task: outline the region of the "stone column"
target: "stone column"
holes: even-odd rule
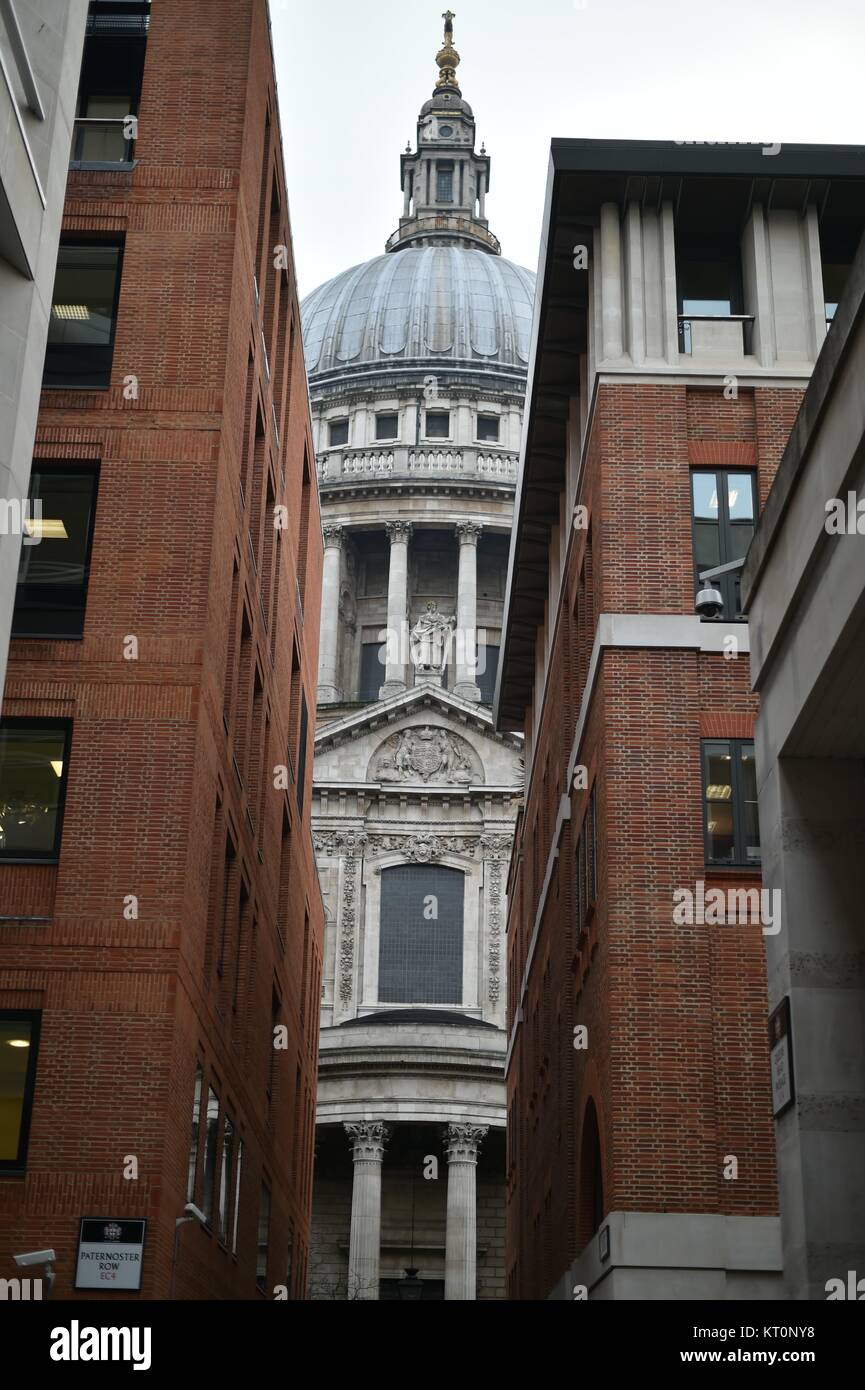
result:
[[[318,681],[318,703],[333,703],[342,700],[342,692],[338,687],[339,621],[339,592],[343,527],[336,525],[324,525],[323,529],[324,547]]]
[[[352,1145],[353,1177],[348,1274],[348,1300],[379,1300],[379,1287],[382,1165],[385,1146],[391,1130],[381,1121],[362,1121],[357,1123],[344,1123],[344,1129]]]
[[[390,542],[390,554],[387,617],[387,641],[385,683],[380,689],[379,697],[384,698],[406,690],[406,660],[408,652],[408,544],[412,529],[411,523],[404,521],[386,522],[386,529]]]
[[[450,1123],[446,1132],[446,1148],[448,1165],[446,1240],[445,1300],[472,1301],[476,1300],[476,1170],[479,1145],[488,1132],[488,1128],[461,1123]]]
[[[484,219],[485,215],[486,172],[483,168],[478,173],[478,213],[479,219]]]
[[[477,543],[483,528],[479,524],[471,522],[457,523],[456,532],[459,542],[459,555],[456,646],[456,678],[453,693],[467,700],[479,701],[481,693],[476,682],[477,658]]]

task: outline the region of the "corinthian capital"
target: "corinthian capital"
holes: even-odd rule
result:
[[[391,1132],[389,1126],[380,1121],[362,1121],[354,1123],[344,1123],[344,1130],[352,1145],[352,1156],[354,1161],[365,1160],[382,1161],[386,1144]]]
[[[463,521],[456,524],[455,531],[460,544],[469,544],[476,545],[482,533],[483,529],[482,524],[470,521]]]
[[[344,535],[344,528],[340,525],[324,524],[322,530],[325,548],[330,547],[338,548],[342,546]]]
[[[398,543],[407,543],[412,533],[412,523],[408,521],[397,520],[385,523],[385,528],[391,544]]]
[[[448,1162],[459,1162],[476,1164],[480,1145],[489,1130],[487,1126],[476,1126],[466,1123],[450,1123],[447,1127],[445,1135],[445,1144]]]

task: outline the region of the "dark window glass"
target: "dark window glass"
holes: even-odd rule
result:
[[[496,678],[498,669],[500,647],[488,645],[484,648],[485,656],[485,666],[483,671],[479,672],[477,682],[481,692],[481,703],[492,704],[494,696]]]
[[[497,442],[499,439],[499,431],[500,427],[499,416],[479,415],[477,419],[477,436],[478,440],[488,442]]]
[[[754,533],[756,512],[755,491],[755,477],[753,472],[696,471],[691,474],[695,585],[702,587],[699,575],[702,571],[745,557]],[[724,603],[723,615],[728,621],[741,615],[740,583],[742,573],[738,571],[711,582],[721,592]]]
[[[233,1253],[236,1253],[238,1232],[242,1170],[243,1154],[243,1141],[241,1137],[238,1141],[235,1174],[233,1203],[231,1248]]]
[[[427,411],[425,419],[426,438],[448,438],[450,433],[450,412],[433,412]]]
[[[210,1086],[208,1090],[205,1133],[203,1198],[202,1209],[208,1224],[212,1223],[214,1199],[214,1190],[217,1159],[217,1151],[219,1116],[219,1098]]]
[[[742,740],[714,740],[703,742],[704,825],[707,864],[757,866],[760,862],[760,849],[754,743]]]
[[[703,254],[680,259],[677,269],[680,314],[702,317],[727,317],[743,313],[743,301],[740,258],[739,253],[723,249],[708,250]],[[680,326],[680,347],[684,353],[691,353],[690,324],[685,320]]]
[[[94,471],[48,471],[38,468],[32,473],[30,491],[30,519],[22,542],[12,632],[15,637],[57,636],[81,637],[83,633],[96,494],[96,475]]]
[[[464,876],[461,871],[442,866],[422,865],[401,865],[382,870],[379,954],[379,1000],[383,1002],[462,1003]]]
[[[302,809],[305,793],[305,781],[307,754],[308,712],[305,693],[301,693],[301,711],[298,756],[297,801],[298,809]]]
[[[436,172],[436,202],[453,202],[453,164],[438,164]]]
[[[38,1012],[0,1010],[0,1172],[24,1169],[26,1161],[33,1098],[41,1016]]]
[[[256,1274],[256,1284],[259,1290],[264,1291],[266,1287],[268,1258],[269,1235],[271,1204],[271,1193],[266,1184],[261,1184],[257,1243]]]
[[[11,719],[0,722],[0,857],[15,859],[31,859],[56,860],[59,854],[63,805],[66,787],[70,727],[67,722],[42,724],[35,721]]]
[[[122,257],[122,247],[105,243],[97,244],[61,243],[58,256],[43,380],[46,387],[107,388],[110,383]]]
[[[395,412],[394,413],[380,414],[376,416],[376,440],[395,440],[398,435],[398,416]]]
[[[338,446],[347,444],[348,438],[349,423],[348,419],[330,421],[329,428],[329,440],[330,446]]]
[[[220,1171],[218,1211],[218,1238],[224,1243],[228,1240],[229,1210],[232,1191],[234,1136],[234,1125],[227,1115],[224,1122],[222,1148],[222,1159]]]
[[[385,669],[380,658],[383,653],[383,644],[378,642],[370,643],[364,642],[361,647],[361,660],[360,683],[358,697],[359,701],[376,701],[379,697],[379,692],[384,682]]]
[[[127,2],[118,5],[97,7],[91,4],[81,72],[71,160],[111,165],[132,159],[132,141],[123,133],[124,118],[138,110],[146,46],[147,5]]]
[[[187,1202],[194,1202],[200,1135],[201,1103],[202,1096],[203,1076],[202,1067],[199,1063],[196,1067],[193,1102],[191,1138],[188,1165]]]

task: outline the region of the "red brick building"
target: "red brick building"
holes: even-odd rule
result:
[[[661,143],[553,142],[496,714],[500,726],[526,732],[527,789],[509,882],[508,1271],[510,1298],[762,1298],[780,1295],[781,1255],[768,1049],[764,936],[777,928],[779,905],[762,897],[753,735],[757,704],[749,685],[747,624],[740,614],[737,569],[719,575],[715,599],[695,614],[699,575],[744,556],[863,227],[863,152],[803,147],[706,149]]]
[[[0,1277],[16,1274],[12,1254],[53,1246],[59,1297],[117,1290],[115,1297],[246,1298],[304,1295],[309,1234],[323,913],[309,828],[321,562],[320,527],[266,0],[173,0],[151,6],[132,0],[99,0],[90,10],[33,470],[34,533],[24,540],[0,743]],[[134,1272],[125,1295],[113,1252],[129,1244]],[[81,1221],[95,1221],[77,1260]],[[188,1201],[202,1214],[177,1227]]]

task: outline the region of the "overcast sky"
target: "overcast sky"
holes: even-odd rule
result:
[[[532,0],[451,0],[462,93],[475,112],[478,149],[484,141],[492,160],[487,216],[507,258],[536,270],[550,137],[695,139],[865,144],[863,61],[865,57],[865,0]],[[301,295],[350,266],[381,253],[402,212],[398,154],[415,139],[418,108],[432,93],[443,29],[441,0],[270,0],[295,252]]]

